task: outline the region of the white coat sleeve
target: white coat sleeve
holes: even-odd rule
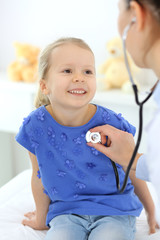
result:
[[[142,154],[138,160],[136,170],[136,177],[145,181],[150,181],[149,178],[149,172],[147,163],[146,156],[144,153],[143,156]]]

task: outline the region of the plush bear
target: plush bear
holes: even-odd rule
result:
[[[31,82],[35,82],[37,78],[37,71],[38,57],[40,50],[38,47],[33,46],[29,44],[24,44],[20,43],[16,42],[18,43],[14,43],[14,45],[16,53],[16,60],[9,65],[8,68],[8,72],[9,78],[13,81],[19,81],[31,83]]]
[[[99,73],[102,74],[102,78],[100,78],[100,83],[103,87],[102,86],[103,90],[106,90],[114,88],[119,88],[125,91],[130,91],[131,87],[131,86],[128,73],[126,68],[123,51],[122,40],[118,37],[111,39],[107,44],[107,50],[109,54],[109,56],[107,60],[101,65],[99,69]],[[127,54],[129,63],[131,71],[135,73],[136,71],[137,73],[138,69],[134,64],[127,52]]]

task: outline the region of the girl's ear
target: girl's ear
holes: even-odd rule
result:
[[[41,79],[40,82],[40,87],[41,91],[44,95],[48,95],[49,91],[47,87],[46,81],[43,79]]]
[[[144,27],[146,22],[145,19],[146,21],[147,9],[143,6],[142,6],[135,1],[131,1],[130,6],[132,13],[132,17],[136,17],[136,22],[137,30],[139,31],[143,30]]]

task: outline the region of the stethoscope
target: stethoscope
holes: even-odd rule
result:
[[[127,59],[126,41],[128,33],[128,32],[133,24],[136,22],[136,18],[133,18],[130,24],[128,24],[124,30],[122,37],[123,47],[125,63],[126,65],[130,81],[131,81],[132,86],[135,97],[135,101],[136,103],[139,107],[139,125],[137,141],[130,161],[126,171],[125,173],[125,177],[121,188],[118,189],[120,193],[123,193],[126,187],[130,171],[132,166],[135,159],[135,157],[138,151],[141,140],[143,127],[143,107],[144,103],[146,103],[152,95],[154,90],[153,89],[149,92],[147,96],[144,100],[140,102],[139,100],[138,93],[137,85],[134,83],[133,79],[129,65],[128,58]],[[119,177],[118,176],[117,181],[119,181]]]
[[[140,102],[139,99],[138,94],[138,90],[136,85],[133,80],[133,79],[129,65],[127,54],[126,45],[126,41],[128,33],[128,32],[133,24],[136,22],[136,18],[133,18],[130,24],[128,24],[124,30],[122,37],[123,47],[125,63],[126,65],[129,77],[129,78],[131,82],[135,97],[135,101],[136,103],[139,107],[139,127],[137,141],[131,158],[128,166],[126,170],[124,180],[121,188],[120,185],[119,176],[116,164],[111,160],[112,165],[113,167],[116,180],[117,189],[119,193],[123,193],[125,189],[127,184],[130,171],[136,155],[138,151],[141,140],[143,127],[143,107],[144,103],[146,103],[152,95],[154,90],[153,89],[149,92],[147,96],[144,100]],[[88,131],[86,135],[86,141],[88,142],[97,143],[101,141],[101,137],[99,132],[92,132]]]

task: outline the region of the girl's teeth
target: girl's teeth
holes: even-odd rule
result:
[[[81,94],[85,93],[85,91],[69,91],[72,93]]]

